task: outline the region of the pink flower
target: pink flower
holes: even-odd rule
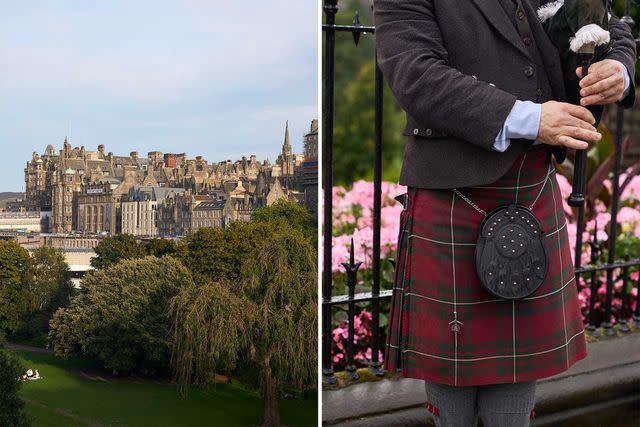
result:
[[[629,207],[622,207],[619,211],[617,217],[618,223],[624,223],[631,222],[633,223],[640,222],[640,211]]]
[[[372,314],[370,313],[365,309],[363,309],[360,314],[361,319],[363,316],[366,320],[371,321],[372,319]]]

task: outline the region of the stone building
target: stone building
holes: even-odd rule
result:
[[[40,155],[34,152],[30,161],[25,169],[25,178],[26,190],[25,197],[27,210],[32,211],[42,210],[47,211],[51,211],[51,207],[53,195],[53,178],[59,163],[60,156],[56,154],[53,145],[48,145],[43,155]],[[65,137],[64,143],[65,147],[69,143]]]
[[[134,151],[127,156],[117,156],[110,152],[106,154],[104,145],[99,145],[96,152],[72,146],[66,137],[62,148],[57,154],[50,144],[41,156],[34,152],[25,169],[25,204],[28,211],[40,211],[43,218],[48,218],[44,231],[57,233],[110,234],[125,232],[140,235],[182,235],[196,229],[194,211],[201,202],[211,203],[202,207],[199,216],[206,209],[217,209],[215,215],[203,216],[198,221],[222,217],[221,227],[230,221],[249,219],[252,211],[258,207],[271,204],[281,197],[304,203],[305,197],[302,166],[305,156],[293,153],[287,122],[281,153],[273,165],[267,160],[260,162],[254,154],[236,161],[226,160],[211,164],[200,155],[191,160],[183,153],[148,152],[146,157]],[[184,189],[184,192],[161,192],[159,189]],[[150,193],[142,188],[151,188]]]
[[[130,170],[126,178],[122,181],[112,178],[102,178],[85,186],[76,194],[77,206],[77,215],[76,226],[73,230],[84,234],[101,233],[116,234],[121,232],[121,203],[128,193],[129,189],[135,184],[134,171]]]
[[[13,231],[33,233],[37,233],[41,232],[41,219],[38,212],[0,212],[0,231]]]
[[[123,200],[121,204],[121,232],[138,236],[154,237],[158,236],[158,223],[160,219],[158,215],[158,204],[164,201],[170,193],[184,193],[185,190],[181,188],[171,188],[155,186],[135,186],[130,188],[128,194]]]
[[[318,178],[319,174],[318,155],[318,120],[313,120],[310,127],[310,131],[304,137],[304,160],[302,164],[301,171],[302,176],[301,178],[302,190],[305,196],[305,207],[316,216],[318,211]]]
[[[217,228],[225,226],[225,220],[223,216],[223,209],[227,202],[225,201],[206,201],[200,203],[194,208],[192,218],[190,231],[193,232],[205,227],[212,227]]]

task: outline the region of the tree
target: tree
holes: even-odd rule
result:
[[[277,395],[279,387],[285,385],[301,388],[310,383],[315,381],[317,368],[317,260],[315,248],[295,234],[286,235],[280,235],[266,241],[258,255],[247,262],[243,271],[244,292],[257,308],[255,335],[253,339],[253,347],[256,353],[256,367],[261,374],[261,385],[264,406],[263,417],[263,426],[280,426]]]
[[[160,238],[156,238],[151,240],[147,245],[147,250],[148,254],[156,257],[160,258],[167,255],[174,255],[177,249],[176,244],[173,240]]]
[[[26,264],[29,258],[29,253],[17,243],[13,241],[0,241],[0,329],[9,332],[15,331],[19,326],[21,317],[24,312],[24,306],[21,298],[22,292],[22,280]]]
[[[217,281],[226,280],[232,282],[239,280],[241,268],[245,260],[254,257],[261,244],[272,235],[282,232],[282,228],[267,222],[244,222],[238,221],[233,223],[227,228],[201,228],[196,232],[187,236],[181,243],[176,255],[191,272],[196,283],[206,283],[210,281]]]
[[[307,239],[315,245],[317,238],[317,221],[306,208],[294,201],[280,199],[270,206],[262,207],[255,210],[252,215],[252,221],[271,223],[279,227],[288,226],[303,233]]]
[[[334,115],[334,181],[336,185],[349,185],[357,179],[373,179],[375,105],[374,100],[375,72],[375,41],[371,35],[361,35],[357,47],[350,32],[338,32],[336,36],[335,63],[340,65],[336,68],[335,83],[336,101]],[[385,83],[383,97],[383,179],[396,182],[398,178],[403,154],[404,139],[402,132],[405,122],[404,114]],[[357,0],[349,2],[340,2],[336,19],[338,24],[350,25],[357,10],[363,25],[373,25],[372,0]]]
[[[135,372],[152,375],[169,373],[172,342],[170,331],[171,326],[167,315],[169,301],[184,288],[190,288],[194,286],[189,272],[179,261],[171,257],[156,258],[150,256],[143,259],[124,260],[106,269],[90,272],[84,279],[82,292],[72,302],[69,307],[57,310],[50,324],[49,340],[56,354],[65,357],[77,355],[91,357],[101,361],[104,367],[120,374],[126,375]]]
[[[35,312],[42,311],[48,308],[53,301],[61,287],[65,288],[64,292],[68,294],[70,285],[68,278],[69,274],[68,267],[62,251],[51,247],[42,247],[34,250],[27,261],[24,274],[24,288],[25,293],[28,297],[25,303],[25,307],[28,312]]]
[[[375,149],[375,135],[374,131],[375,109],[374,94],[375,66],[373,58],[362,65],[356,78],[349,83],[341,94],[340,101],[336,103],[337,108],[335,113],[336,123],[334,134],[334,171],[336,184],[343,185],[348,185],[359,179],[371,180],[373,176],[373,165]],[[383,104],[384,117],[383,124],[382,147],[383,179],[395,182],[399,179],[399,175],[405,141],[402,133],[405,122],[405,116],[398,106],[391,92],[385,83],[384,87]]]
[[[255,310],[249,301],[238,296],[232,284],[224,282],[210,282],[202,286],[185,289],[171,301],[170,313],[173,323],[173,346],[172,367],[181,392],[186,394],[191,384],[208,385],[213,378],[213,373],[230,373],[236,368],[240,351],[248,348],[251,327]]]
[[[263,426],[279,426],[278,393],[281,387],[287,386],[303,388],[310,383],[315,383],[317,363],[317,273],[316,250],[299,231],[288,228],[265,239],[255,254],[245,259],[237,286],[230,286],[224,282],[211,284],[191,291],[185,290],[172,301],[171,310],[174,326],[174,343],[173,356],[176,378],[184,390],[192,383],[200,384],[209,382],[215,369],[230,370],[240,362],[256,373],[264,402]]]
[[[23,286],[21,291],[24,310],[24,314],[19,333],[24,336],[34,337],[39,334],[48,332],[49,321],[58,308],[68,305],[74,290],[69,278],[68,266],[61,250],[49,247],[43,247],[35,249],[27,261],[23,277]]]
[[[147,251],[145,245],[137,241],[133,235],[127,234],[119,234],[112,237],[107,237],[98,244],[95,249],[96,257],[91,258],[91,266],[97,269],[104,269],[117,263],[122,260],[129,259],[143,258],[147,255]]]
[[[19,379],[24,370],[19,360],[10,352],[0,346],[0,425],[5,426],[19,427],[31,425],[24,410],[24,403],[19,397],[18,392],[21,385]]]

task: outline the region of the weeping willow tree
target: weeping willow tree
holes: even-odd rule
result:
[[[300,389],[308,384],[316,382],[317,362],[317,265],[315,249],[299,235],[291,233],[274,237],[266,242],[256,258],[249,260],[245,265],[243,271],[243,291],[256,306],[255,321],[257,332],[253,342],[256,353],[256,367],[260,374],[264,408],[263,415],[263,426],[280,426],[277,397],[279,387],[286,384]]]
[[[177,381],[185,392],[191,384],[205,384],[211,381],[214,372],[231,371],[242,361],[242,367],[250,369],[256,374],[263,398],[263,426],[279,426],[278,395],[282,387],[304,388],[316,383],[317,357],[317,273],[315,248],[298,232],[291,229],[266,240],[255,257],[249,258],[243,265],[238,284],[214,283],[185,290],[174,299],[170,310],[174,323],[174,340],[173,363]]]
[[[250,329],[253,323],[253,311],[248,300],[235,294],[230,284],[212,282],[199,287],[193,287],[184,290],[172,300],[169,311],[173,321],[174,345],[172,355],[172,367],[181,393],[186,394],[191,384],[207,385],[212,380],[215,373],[230,373],[236,366],[240,354],[250,346]]]

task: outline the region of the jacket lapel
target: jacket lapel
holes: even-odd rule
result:
[[[480,10],[491,25],[509,42],[521,52],[528,57],[531,57],[519,34],[502,7],[497,0],[473,0],[473,2]]]

